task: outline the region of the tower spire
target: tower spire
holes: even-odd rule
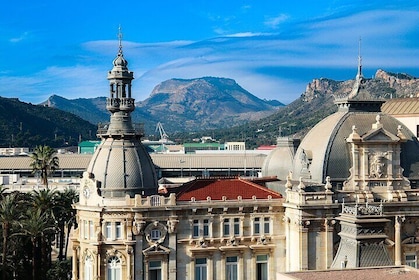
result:
[[[122,41],[123,35],[121,25],[119,25],[118,32],[118,33],[119,49],[118,54],[122,54]]]
[[[362,64],[361,47],[361,37],[359,38],[358,55],[358,70],[357,77],[362,77]]]

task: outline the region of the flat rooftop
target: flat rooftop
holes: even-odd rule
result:
[[[361,268],[345,269],[335,270],[313,271],[305,271],[284,273],[277,278],[278,279],[289,280],[293,279],[304,280],[321,280],[325,279],[336,280],[342,280],[346,279],[355,280],[410,280],[419,279],[419,270],[408,266],[392,266],[390,267],[379,267]]]

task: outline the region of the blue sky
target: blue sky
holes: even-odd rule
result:
[[[32,1],[23,0],[3,2],[0,20],[0,97],[16,97],[25,102],[40,103],[54,93],[68,99],[108,96],[108,82],[106,78],[118,49],[117,35],[119,24],[122,28],[124,54],[135,77],[133,88],[134,97],[137,101],[146,99],[158,83],[171,78],[194,78],[206,76],[233,78],[243,87],[260,98],[275,99],[289,104],[303,93],[308,82],[315,78],[325,77],[337,80],[353,79],[356,74],[359,38],[362,38],[362,52],[364,75],[371,78],[378,68],[394,72],[403,72],[419,77],[419,1],[377,0],[327,1],[240,0],[220,1],[189,0],[165,1],[148,0],[120,1],[94,0],[87,1],[69,0]]]

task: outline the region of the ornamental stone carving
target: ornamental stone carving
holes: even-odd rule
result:
[[[155,221],[151,223],[145,228],[144,233],[146,239],[149,244],[161,244],[163,243],[168,231],[166,227],[161,223],[157,221]]]
[[[377,154],[372,154],[370,157],[370,177],[375,178],[381,178],[386,177],[387,173],[386,172],[386,160],[387,162],[386,156],[385,158],[386,153],[375,153]]]
[[[135,220],[134,219],[132,228],[132,232],[134,235],[138,235],[143,233],[144,225],[145,227],[146,222],[142,220]]]

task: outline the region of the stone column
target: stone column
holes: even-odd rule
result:
[[[126,245],[127,258],[126,267],[127,267],[126,272],[127,280],[132,280],[132,267],[133,261],[132,263],[133,247],[130,245]]]
[[[395,216],[395,259],[395,265],[401,265],[401,224],[404,220],[405,219],[404,216]]]
[[[144,272],[143,269],[143,258],[144,260],[143,253],[143,230],[146,223],[145,221],[140,218],[136,218],[133,222],[132,228],[132,232],[134,235],[133,239],[135,240],[134,257],[134,279],[143,279]],[[149,266],[145,266],[146,268]]]
[[[321,269],[328,269],[331,265],[333,261],[333,234],[334,226],[336,222],[335,220],[328,220],[326,217],[325,222],[325,233],[324,231],[325,236],[324,245],[325,243],[324,249],[325,263],[325,267]]]
[[[72,280],[78,280],[78,274],[79,268],[77,260],[78,260],[78,246],[73,246],[73,250],[72,265],[73,269],[72,270]]]
[[[226,279],[226,256],[224,252],[222,252],[221,257],[221,267],[220,271],[221,275],[220,279],[222,280]],[[215,274],[219,275],[218,273]]]
[[[308,238],[310,221],[300,221],[299,237],[299,248],[300,252],[299,265],[299,270],[308,270]]]
[[[207,270],[208,276],[207,274],[208,279],[214,279],[214,264],[213,257],[212,253],[208,256],[207,261],[208,259]]]
[[[169,219],[167,223],[169,243],[170,253],[169,252],[168,267],[169,279],[176,279],[177,273],[177,263],[176,259],[177,243],[177,226],[179,222],[179,221],[176,216],[174,216]]]

